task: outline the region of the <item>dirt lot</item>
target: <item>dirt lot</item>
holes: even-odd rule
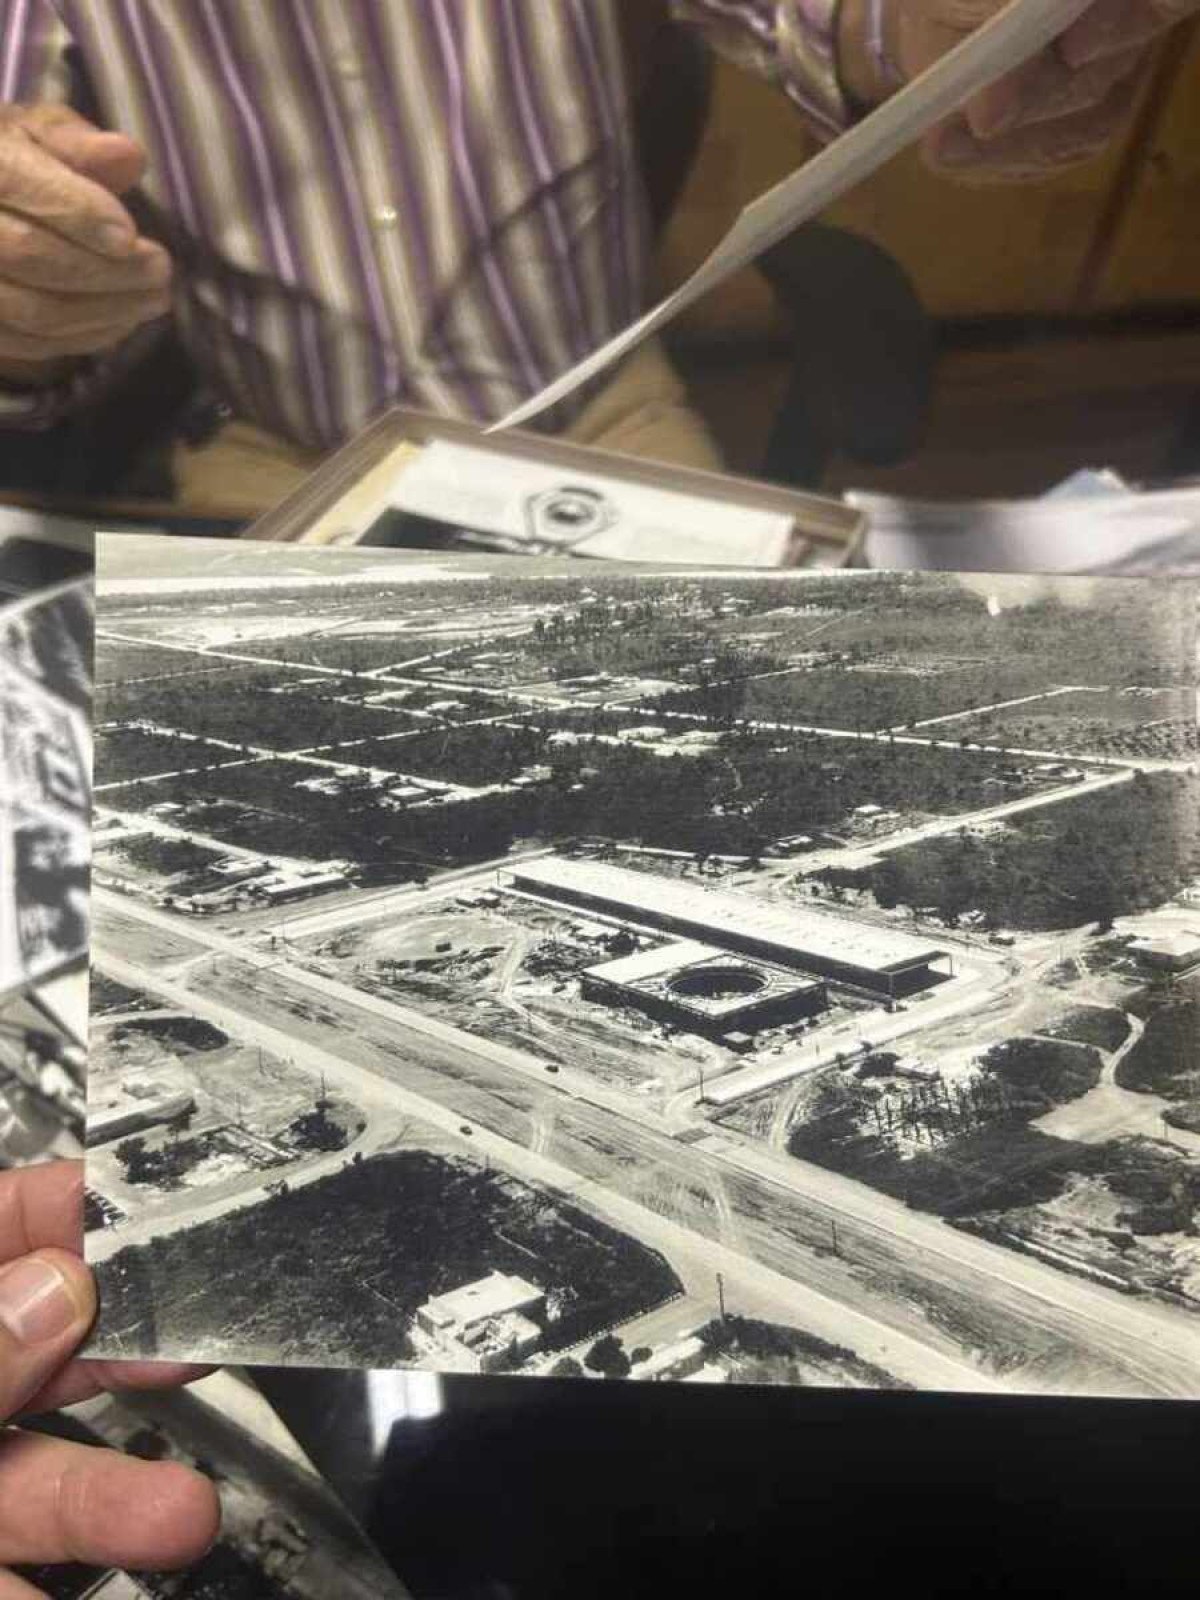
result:
[[[588,1070],[604,1081],[638,1093],[669,1092],[694,1079],[698,1061],[710,1066],[725,1055],[698,1038],[682,1034],[670,1036],[641,1014],[582,1002],[575,978],[585,968],[613,958],[613,930],[577,917],[564,917],[513,898],[492,909],[446,903],[422,915],[348,931],[292,949],[295,956],[314,968],[473,1033],[529,1050],[550,1063]]]
[[[187,1134],[201,1137],[232,1122],[261,1140],[277,1141],[299,1117],[312,1111],[322,1088],[312,1076],[291,1064],[240,1044],[206,1023],[174,1013],[159,1011],[128,1021],[100,1027],[93,1036],[89,1089],[94,1106],[122,1102],[134,1108],[139,1100],[188,1093],[196,1102]],[[128,1184],[114,1142],[89,1152],[89,1182],[132,1214],[156,1197],[155,1189]],[[187,1175],[188,1187],[216,1183],[251,1169],[257,1162],[231,1148],[216,1148]],[[150,1147],[157,1147],[171,1136],[161,1127],[141,1135]],[[343,1108],[347,1126],[354,1126],[358,1115],[352,1106]]]
[[[90,978],[89,1009],[93,1019],[124,1013],[157,1009],[158,1003],[142,991],[130,988],[98,971],[93,971]]]
[[[119,879],[156,896],[165,894],[186,895],[201,893],[220,886],[227,881],[211,869],[222,857],[222,852],[181,839],[175,839],[147,832],[122,838],[108,844],[99,844],[95,852],[95,867],[100,875]]]
[[[1168,1297],[1200,1311],[1200,1240],[1195,1229],[1200,1206],[1181,1207],[1177,1227],[1161,1225],[1113,1184],[1122,1182],[1121,1175],[1072,1173],[1059,1195],[1040,1204],[970,1219],[969,1230],[1079,1272],[1134,1291]],[[1200,1169],[1170,1152],[1169,1159],[1182,1171],[1191,1170],[1196,1193],[1200,1196]],[[1151,1141],[1136,1141],[1146,1147]]]
[[[473,1033],[526,1050],[555,1065],[587,1070],[601,1081],[660,1101],[695,1083],[700,1069],[715,1075],[735,1062],[728,1050],[697,1035],[665,1028],[637,1010],[583,1001],[577,977],[585,969],[630,952],[614,938],[614,927],[563,914],[508,896],[499,905],[482,907],[447,901],[421,915],[347,931],[292,947],[293,956],[314,969]],[[797,1024],[762,1032],[746,1061],[763,1061],[813,1036]],[[855,1004],[837,1002],[822,1026],[834,1025]]]
[[[148,941],[145,925],[110,904],[93,909],[94,923],[93,939],[98,950],[148,952],[156,963],[166,965],[211,953],[207,946],[181,933],[168,932],[165,927],[155,927],[152,941]]]
[[[246,1126],[269,1137],[312,1104],[317,1087],[308,1073],[228,1037],[204,1023],[166,1012],[100,1028],[94,1037],[90,1066],[92,1094],[103,1095],[107,1085],[123,1082],[152,1082],[166,1093],[186,1091],[196,1096],[198,1120],[227,1120],[235,1105]]]

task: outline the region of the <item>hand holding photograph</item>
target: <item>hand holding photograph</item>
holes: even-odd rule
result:
[[[902,574],[618,569],[499,557],[116,537],[99,539],[88,1251],[102,1286],[97,1350],[107,1356],[1010,1393],[1200,1397],[1200,813],[1197,808],[1197,588],[1188,582]]]

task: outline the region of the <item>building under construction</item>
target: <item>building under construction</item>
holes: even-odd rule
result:
[[[673,942],[591,968],[581,975],[581,989],[585,998],[636,1009],[661,1022],[722,1041],[814,1016],[828,1007],[827,984],[785,968],[692,941]]]
[[[732,953],[893,1000],[922,991],[954,974],[951,954],[911,935],[729,891],[700,886],[590,860],[553,856],[527,861],[501,875],[509,889],[649,930],[660,930],[713,948],[717,952]]]

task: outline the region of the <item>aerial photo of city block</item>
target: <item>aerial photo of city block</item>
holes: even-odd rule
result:
[[[545,561],[112,536],[99,541],[88,1250],[101,1279],[104,1354],[662,1380],[1027,1393],[1200,1396],[1200,813],[1197,805],[1196,586],[1186,583],[868,574],[665,572]]]

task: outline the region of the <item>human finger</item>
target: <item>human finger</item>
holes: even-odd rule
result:
[[[148,159],[142,146],[122,133],[99,129],[68,105],[44,103],[9,108],[7,120],[13,125],[21,127],[44,149],[75,172],[91,179],[117,195],[124,194],[136,186],[145,174]]]
[[[0,278],[31,287],[80,295],[105,294],[162,288],[171,281],[174,266],[168,253],[159,245],[141,238],[127,256],[120,258],[102,256],[77,245],[37,223],[8,212],[0,211]]]
[[[1135,44],[1146,44],[1164,31],[1200,11],[1200,0],[1099,0],[1064,34],[1058,45],[1059,52],[1068,65],[1079,66]]]
[[[21,125],[9,121],[0,124],[0,208],[34,221],[83,247],[105,255],[124,257],[134,248],[138,231],[129,213],[117,197],[99,183],[76,172],[37,143]]]
[[[36,1588],[13,1572],[0,1572],[0,1600],[46,1600],[45,1592]]]
[[[213,1371],[212,1367],[167,1363],[74,1360],[26,1402],[23,1410],[26,1415],[42,1414],[80,1403],[106,1393],[181,1387],[201,1379]]]
[[[82,1244],[83,1168],[81,1162],[66,1160],[0,1172],[0,1264],[48,1246],[78,1251]]]
[[[0,1418],[7,1418],[23,1408],[69,1358],[88,1331],[95,1316],[97,1299],[92,1275],[77,1257],[63,1250],[45,1249],[10,1262],[0,1272]]]
[[[979,140],[960,119],[938,129],[925,142],[927,158],[936,169],[952,171],[954,175],[984,181],[1000,179],[1014,181],[1041,177],[1100,155],[1127,119],[1134,98],[1130,85],[1122,83],[1099,106],[1067,117],[1020,127],[1011,132],[988,140]]]
[[[0,353],[11,359],[35,359],[89,355],[113,347],[138,327],[164,316],[170,308],[170,295],[164,290],[114,295],[74,296],[44,292],[0,281]]]
[[[1134,75],[1147,59],[1144,45],[1135,45],[1072,70],[1055,50],[1045,51],[974,97],[963,108],[970,131],[982,139],[993,138],[1023,124],[1041,123],[1100,106],[1117,84]]]
[[[0,1440],[0,1564],[70,1563],[157,1571],[186,1565],[200,1558],[211,1546],[219,1530],[220,1511],[215,1488],[204,1476],[176,1462],[145,1462],[111,1450],[86,1446],[13,1429]]]

